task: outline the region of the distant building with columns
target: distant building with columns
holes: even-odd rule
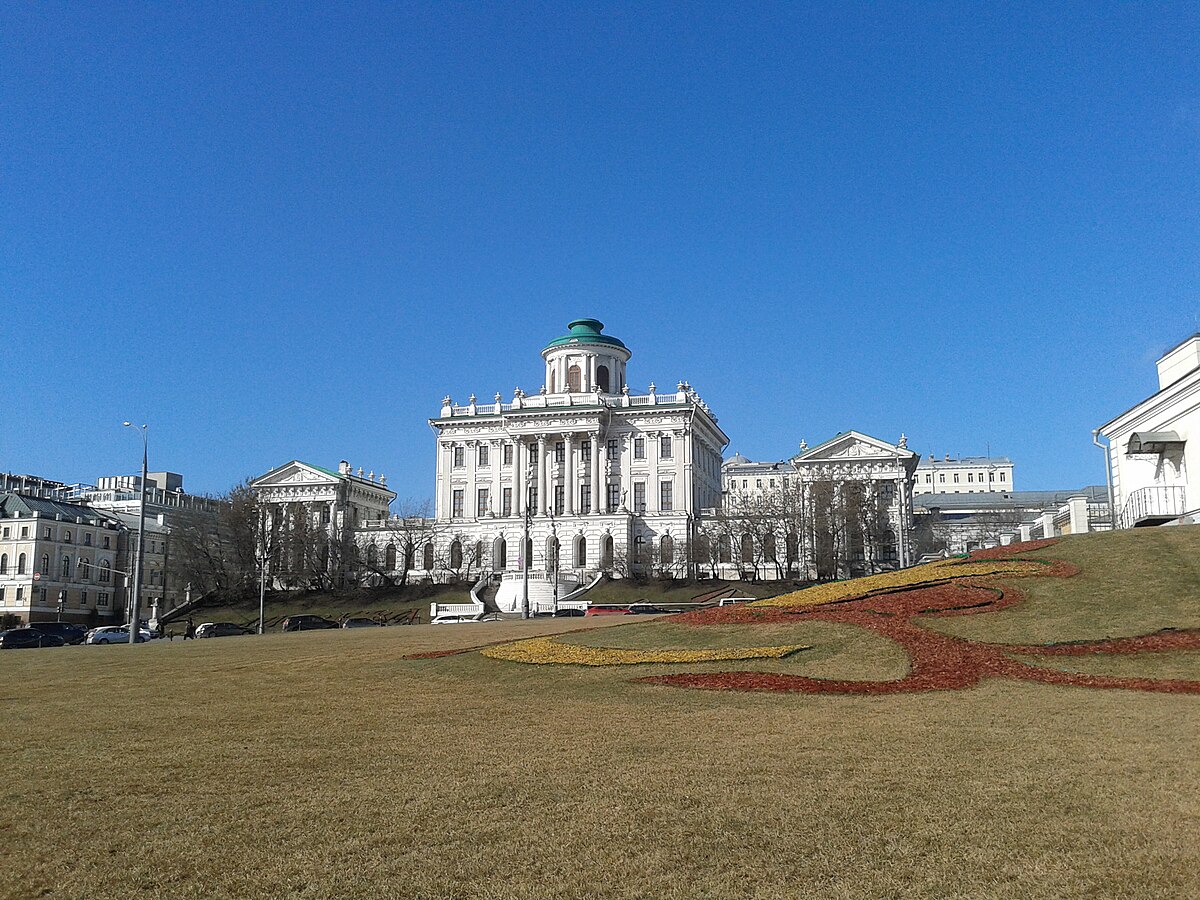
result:
[[[699,510],[720,505],[722,452],[729,442],[712,411],[685,381],[661,393],[652,382],[645,393],[631,393],[626,374],[631,351],[594,319],[578,319],[568,324],[568,333],[549,342],[542,351],[546,380],[536,394],[517,389],[508,403],[497,392],[491,402],[443,400],[440,415],[429,421],[437,436],[435,522],[425,546],[412,553],[408,565],[434,578],[495,572],[518,578],[528,553],[531,571],[544,574],[554,569],[583,581],[602,571],[687,572],[686,554]],[[398,521],[370,522],[363,537],[383,548],[403,543]],[[526,513],[530,518],[530,547],[522,549]]]

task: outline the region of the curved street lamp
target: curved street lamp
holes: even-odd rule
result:
[[[139,496],[139,523],[137,553],[135,558],[133,594],[129,627],[129,644],[136,644],[140,634],[140,614],[144,561],[145,529],[145,505],[148,452],[148,423],[136,427],[131,421],[124,421],[123,426],[139,430],[143,445],[143,455]]]

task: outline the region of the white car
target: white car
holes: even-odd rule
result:
[[[84,643],[89,644],[112,644],[129,642],[129,633],[128,626],[102,626],[87,631]],[[151,640],[152,636],[148,629],[140,628],[138,634],[137,642],[145,642]]]

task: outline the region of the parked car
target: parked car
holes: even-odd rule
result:
[[[47,633],[31,627],[23,627],[0,632],[0,649],[17,649],[47,647],[60,647],[65,645],[66,641],[61,636]]]
[[[592,604],[586,611],[585,615],[589,617],[595,616],[618,615],[624,615],[628,614],[630,610],[626,605],[610,604]]]
[[[284,619],[281,625],[281,630],[287,632],[307,630],[334,629],[340,628],[338,623],[318,615],[303,614],[290,616]]]
[[[346,629],[353,628],[376,627],[380,627],[383,623],[371,618],[359,616],[360,617],[349,617],[343,622],[341,627]]]
[[[671,612],[671,610],[664,609],[647,602],[637,602],[630,605],[628,609],[629,614],[658,614]]]
[[[85,644],[106,644],[129,643],[129,626],[101,626],[88,631],[85,638]],[[151,639],[151,635],[148,629],[139,629],[136,642],[144,642]]]
[[[554,617],[581,617],[585,615],[585,610],[575,607],[570,608],[560,608],[553,613]]]
[[[227,622],[211,623],[204,623],[197,627],[195,634],[195,638],[206,638],[252,634],[256,633],[251,629],[234,623]]]
[[[29,627],[33,628],[46,634],[53,634],[63,638],[67,644],[75,645],[82,644],[86,637],[87,629],[83,626],[76,623],[60,622],[39,622],[30,622]]]

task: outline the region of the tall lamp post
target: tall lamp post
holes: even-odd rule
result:
[[[122,425],[139,429],[143,444],[143,455],[140,486],[138,542],[135,561],[133,597],[129,629],[129,644],[136,644],[140,635],[140,611],[143,574],[145,535],[145,500],[147,485],[148,424],[137,426],[126,420]]]

